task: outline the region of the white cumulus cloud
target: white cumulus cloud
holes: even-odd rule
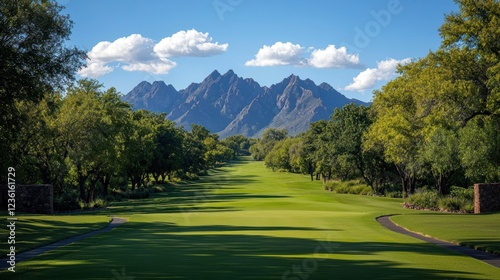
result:
[[[353,79],[353,83],[352,83],[345,87],[345,90],[362,92],[363,91],[371,88],[379,81],[383,80],[387,81],[394,77],[396,69],[399,64],[403,65],[408,63],[412,60],[410,58],[406,58],[401,60],[391,58],[377,63],[377,68],[369,68],[360,73],[355,77]]]
[[[219,54],[228,50],[228,44],[212,43],[213,39],[208,33],[199,32],[194,29],[186,31],[180,31],[174,34],[170,37],[163,38],[154,48],[154,51],[158,56],[163,57],[188,56],[209,56]]]
[[[290,42],[282,43],[284,42],[277,42],[271,46],[265,45],[261,48],[255,56],[255,59],[250,60],[245,63],[246,66],[269,66],[292,65],[298,65],[303,64],[302,57],[305,51],[305,49],[298,44],[293,44]]]
[[[152,55],[151,49],[154,44],[153,40],[143,37],[139,34],[133,34],[127,37],[123,37],[111,42],[106,41],[100,42],[94,46],[88,56],[93,61],[109,62],[114,61],[126,62],[133,61],[140,61],[146,59],[150,59]]]
[[[100,62],[96,62],[88,60],[87,61],[87,66],[79,70],[78,73],[80,76],[85,77],[96,78],[112,72],[113,68],[109,66],[108,66],[104,63]]]
[[[122,66],[123,70],[130,71],[141,71],[150,73],[155,74],[163,74],[167,73],[177,65],[175,62],[168,60],[162,60],[158,61],[154,61],[146,63],[141,62],[137,62]]]
[[[308,64],[313,67],[318,68],[345,68],[356,67],[359,63],[359,54],[348,54],[346,47],[335,48],[335,45],[329,45],[324,49],[318,49],[314,50],[311,54],[310,59],[308,59]]]
[[[88,77],[95,78],[112,72],[116,67],[111,66],[114,63],[119,63],[122,69],[128,71],[141,71],[156,74],[166,74],[178,64],[168,59],[169,57],[188,56],[208,56],[221,53],[227,50],[228,44],[211,43],[212,39],[207,33],[202,33],[193,29],[186,31],[180,31],[169,37],[163,39],[157,44],[151,39],[138,34],[133,34],[126,37],[119,38],[112,42],[104,41],[97,43],[87,55],[87,66],[79,70],[78,74],[83,77]]]
[[[351,68],[359,65],[359,54],[348,54],[346,47],[335,48],[335,45],[328,45],[327,48],[323,49],[308,48],[308,50],[298,44],[294,44],[290,42],[277,42],[271,46],[265,45],[261,48],[259,50],[255,56],[255,59],[250,60],[245,63],[246,66],[279,66],[283,65],[306,66],[317,68]],[[308,58],[307,55],[310,51],[310,55]]]

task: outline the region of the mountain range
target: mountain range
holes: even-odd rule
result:
[[[121,99],[132,104],[135,110],[144,109],[159,113],[166,113],[168,118],[178,125],[190,128],[191,124],[200,124],[223,138],[231,135],[242,134],[247,137],[259,137],[265,129],[270,127],[287,129],[290,135],[296,135],[308,129],[310,123],[324,119],[328,119],[335,109],[350,103],[354,103],[358,105],[369,105],[357,99],[349,99],[337,91],[327,83],[316,84],[310,79],[301,80],[297,75],[291,75],[280,82],[269,87],[260,85],[252,79],[239,77],[231,70],[222,75],[216,69],[200,83],[192,83],[186,89],[176,90],[172,85],[168,85],[161,81],[151,83],[144,81],[140,83]]]

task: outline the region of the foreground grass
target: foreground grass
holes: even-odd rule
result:
[[[394,222],[413,231],[444,240],[486,251],[500,254],[500,213],[477,215],[472,214],[468,215],[459,214],[429,213],[422,212],[414,214],[390,217]]]
[[[265,169],[262,163],[245,160],[213,171],[197,183],[180,186],[172,191],[156,195],[149,199],[121,203],[97,215],[115,215],[129,218],[127,223],[109,232],[86,239],[18,265],[16,273],[2,273],[2,279],[347,279],[497,279],[500,270],[475,259],[386,230],[375,221],[375,217],[388,213],[411,214],[418,212],[401,208],[402,200],[351,195],[340,195],[324,191],[319,182],[310,182],[307,176],[271,172]]]
[[[103,228],[108,224],[111,218],[103,215],[59,215],[55,216],[24,214],[20,213],[15,217],[17,218],[15,230],[16,237],[15,242],[16,252],[20,253],[30,249],[49,244],[59,240],[78,235]],[[0,227],[0,236],[1,244],[6,246],[1,250],[7,249],[7,239],[9,232],[6,226]],[[3,215],[0,219],[6,221],[7,216]]]

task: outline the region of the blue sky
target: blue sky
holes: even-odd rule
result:
[[[304,1],[282,0],[269,1],[259,0],[189,0],[179,1],[157,0],[59,0],[74,23],[73,31],[69,45],[74,45],[87,51],[90,58],[86,67],[80,70],[78,78],[88,77],[97,79],[107,87],[115,86],[124,95],[140,82],[162,80],[179,90],[185,88],[192,82],[200,82],[215,69],[222,73],[232,68],[239,76],[255,79],[261,86],[269,86],[292,74],[311,79],[317,83],[326,82],[348,97],[368,101],[372,100],[372,91],[379,88],[393,78],[395,66],[426,55],[431,50],[436,50],[440,43],[438,29],[444,21],[444,15],[458,9],[452,0],[432,1],[428,0]]]

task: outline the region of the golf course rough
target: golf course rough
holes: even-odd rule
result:
[[[117,216],[127,218],[128,222],[106,233],[99,234],[18,264],[15,273],[0,272],[2,279],[295,279],[500,279],[500,270],[475,259],[386,229],[376,222],[375,217],[387,214],[418,215],[417,211],[402,208],[400,199],[350,195],[340,195],[324,191],[319,181],[311,182],[308,176],[285,173],[274,173],[266,169],[263,163],[245,158],[214,170],[198,181],[173,187],[168,192],[157,194],[148,199],[116,203],[108,210],[94,214],[74,216],[75,220],[96,216]],[[426,212],[430,217],[436,213]]]

